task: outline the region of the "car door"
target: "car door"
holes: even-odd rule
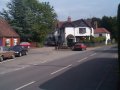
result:
[[[4,57],[8,58],[12,56],[13,54],[13,52],[8,50],[8,48],[4,47],[3,50]]]

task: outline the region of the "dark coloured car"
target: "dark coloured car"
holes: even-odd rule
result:
[[[83,50],[81,51],[86,50],[87,46],[83,43],[76,43],[72,48],[72,50]]]
[[[20,57],[24,55],[27,55],[28,53],[28,49],[19,45],[18,45],[11,47],[10,50],[15,51],[15,56],[19,56]]]
[[[48,40],[43,43],[47,46],[55,46],[55,41]]]
[[[0,47],[0,62],[1,62],[5,59],[10,58],[14,59],[15,57],[15,52],[13,51],[8,51],[10,50],[6,47]]]

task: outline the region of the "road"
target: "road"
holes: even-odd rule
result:
[[[0,75],[0,90],[117,90],[118,71],[118,67],[117,58],[118,58],[117,53],[117,48],[114,46],[106,46],[92,50],[83,51],[71,51],[72,53],[68,56],[60,58],[55,58],[55,56],[53,56],[54,60],[51,59],[52,57],[45,60],[44,63],[42,60],[42,63],[38,63],[30,64],[29,67],[23,68],[24,69],[13,70],[13,71],[1,74]],[[34,55],[40,55],[37,53],[33,53],[35,54],[31,54],[34,59]],[[18,62],[16,61],[10,61],[9,63],[11,62]],[[1,64],[0,63],[1,67],[5,63]],[[25,58],[28,59],[27,57],[23,57],[25,60]],[[6,64],[8,64],[8,63],[7,61]],[[75,53],[74,55],[73,52]]]

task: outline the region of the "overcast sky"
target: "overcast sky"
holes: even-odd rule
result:
[[[69,15],[72,19],[73,20],[82,19],[80,18],[84,18],[99,17],[100,18],[105,15],[108,16],[116,16],[117,14],[117,9],[118,5],[120,2],[120,0],[38,0],[41,1],[46,2],[50,2],[50,6],[51,4],[54,8],[58,16],[58,19],[61,20],[66,20]],[[7,2],[11,0],[0,0],[0,10],[1,12],[2,8],[5,8]]]

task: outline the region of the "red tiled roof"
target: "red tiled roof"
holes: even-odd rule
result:
[[[8,21],[3,20],[5,19],[0,18],[0,37],[19,37],[19,36],[12,28],[7,22]]]
[[[98,28],[94,30],[95,35],[96,34],[101,33],[110,33],[107,29],[103,28]]]

